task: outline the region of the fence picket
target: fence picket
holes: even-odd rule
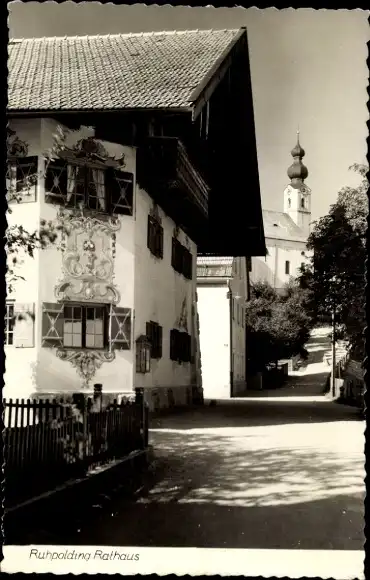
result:
[[[33,399],[3,399],[4,414],[5,474],[8,482],[7,499],[22,496],[26,493],[36,493],[35,489],[45,491],[51,486],[70,478],[75,468],[87,470],[101,463],[125,456],[128,452],[141,448],[147,441],[147,409],[142,408],[142,403],[136,402],[114,400],[108,407],[103,407],[90,399],[85,398],[85,422],[86,436],[83,443],[86,449],[86,461],[82,461],[80,455],[81,437],[83,429],[80,416],[73,414],[74,403],[55,398],[51,400]],[[145,413],[145,429],[142,428],[143,413]]]

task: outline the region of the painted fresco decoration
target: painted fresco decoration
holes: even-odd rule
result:
[[[187,324],[188,317],[187,300],[186,296],[184,296],[181,307],[181,310],[177,325],[180,328],[188,332],[188,322]]]
[[[70,362],[75,369],[82,380],[82,388],[87,388],[90,386],[90,382],[94,376],[97,370],[101,367],[104,362],[110,362],[114,360],[115,356],[114,351],[110,352],[100,351],[82,351],[59,349],[55,352],[60,359]]]
[[[7,127],[7,136],[6,140],[7,150],[7,157],[26,157],[28,154],[28,148],[29,146],[27,142],[20,139],[16,134],[16,132],[9,127]]]
[[[81,131],[93,131],[92,128],[82,126],[78,131],[69,131],[58,125],[55,134],[53,135],[54,141],[53,147],[49,150],[45,152],[45,158],[50,159],[55,159],[55,157],[74,157],[87,162],[92,162],[97,161],[103,163],[108,166],[112,166],[117,169],[122,169],[126,167],[125,156],[123,152],[119,157],[111,156],[103,144],[92,135],[83,137],[76,141],[76,134],[81,136]],[[75,141],[75,144],[68,144],[72,142]]]
[[[59,301],[71,300],[78,301],[85,301],[98,300],[99,302],[117,304],[121,298],[119,292],[113,281],[114,275],[114,263],[116,240],[116,232],[120,229],[121,225],[118,218],[110,217],[106,219],[102,219],[95,216],[85,216],[82,209],[80,214],[61,210],[58,214],[58,220],[63,230],[62,251],[62,277],[55,289],[55,295]]]

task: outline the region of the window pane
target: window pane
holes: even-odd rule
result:
[[[64,309],[64,318],[67,319],[67,318],[70,319],[73,317],[73,308],[69,306],[65,306]]]
[[[64,334],[72,334],[73,330],[73,325],[71,321],[65,321],[64,324]]]
[[[95,334],[102,335],[103,333],[103,320],[101,319],[99,319],[95,321]]]
[[[13,334],[11,331],[8,335],[8,344],[11,345],[13,344]]]
[[[86,347],[89,348],[93,348],[95,345],[94,335],[88,334],[86,336]]]
[[[81,307],[73,307],[73,316],[74,320],[81,320],[82,318],[82,311]]]
[[[64,333],[64,346],[73,346],[73,339],[72,334],[67,333]]]
[[[86,333],[89,334],[94,334],[94,321],[92,320],[86,320]]]
[[[90,307],[86,309],[86,319],[89,320],[94,320],[95,316],[95,309]]]
[[[73,346],[76,347],[81,347],[82,345],[82,339],[81,335],[73,335]]]
[[[80,322],[74,322],[73,325],[73,333],[76,334],[81,334],[82,332],[82,323]]]
[[[95,347],[98,348],[103,348],[104,346],[104,344],[103,335],[96,335],[95,338]]]

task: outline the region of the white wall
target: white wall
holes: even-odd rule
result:
[[[302,241],[281,240],[277,240],[266,238],[266,245],[268,252],[267,257],[252,257],[252,270],[250,273],[251,284],[258,281],[266,281],[277,289],[282,289],[287,282],[289,282],[290,277],[297,277],[302,263],[307,263],[309,258],[309,253],[306,248],[306,243]],[[285,274],[285,262],[290,261],[290,275]]]
[[[247,298],[247,285],[246,262],[244,258],[238,257],[233,260],[233,276],[230,281],[230,287],[234,302],[234,306],[232,320],[232,347],[234,359],[233,362],[233,389],[234,395],[238,392],[244,390],[245,372],[245,351],[246,347],[245,334],[245,305]]]
[[[134,180],[134,216],[119,216],[121,226],[116,235],[116,255],[114,261],[114,282],[120,292],[120,302],[116,305],[132,309],[133,315],[131,350],[115,351],[115,361],[104,362],[93,377],[90,392],[94,383],[102,383],[104,393],[128,392],[134,387],[160,388],[167,387],[190,387],[194,378],[193,363],[180,364],[170,360],[169,353],[170,330],[177,327],[177,322],[181,312],[184,295],[187,299],[188,332],[194,336],[194,312],[196,315],[196,245],[189,239],[189,248],[193,256],[193,280],[189,281],[174,271],[171,265],[172,237],[175,224],[160,208],[164,230],[164,255],[162,260],[155,259],[147,247],[147,221],[152,202],[146,192],[139,189]],[[3,394],[7,397],[31,397],[37,392],[54,394],[80,391],[82,381],[72,364],[57,357],[55,348],[42,347],[42,302],[56,303],[55,287],[63,278],[62,252],[55,246],[35,253],[35,259],[29,259],[22,269],[27,281],[17,285],[13,298],[18,301],[35,302],[34,348],[15,349],[11,346],[7,347],[7,359],[6,386]],[[14,124],[19,138],[27,140],[30,144],[29,155],[39,155],[39,166],[40,172],[36,202],[17,205],[12,218],[14,223],[21,224],[32,230],[38,227],[40,218],[55,221],[59,206],[45,202],[43,154],[52,146],[57,123],[49,118],[35,121],[21,121]],[[135,339],[146,332],[146,321],[156,321],[163,326],[163,357],[158,361],[152,360],[152,372],[144,375],[136,374]],[[136,174],[136,149],[102,142],[110,155],[118,156],[124,153],[127,171]],[[66,143],[71,146],[81,137],[93,136],[92,128],[83,128],[78,132],[73,132]],[[184,233],[180,229],[179,236],[180,243],[187,245]],[[186,398],[188,391],[183,389],[182,398]]]
[[[180,363],[170,360],[170,330],[177,327],[177,322],[181,314],[182,304],[185,297],[187,302],[187,317],[188,333],[192,335],[192,305],[195,306],[196,294],[196,245],[189,239],[189,249],[193,257],[193,280],[188,280],[174,270],[171,265],[172,245],[172,239],[175,223],[159,208],[159,213],[161,217],[164,237],[163,242],[163,259],[156,258],[147,247],[147,226],[148,216],[153,205],[151,198],[144,190],[137,188],[135,251],[135,340],[142,334],[146,335],[146,322],[153,321],[163,326],[163,336],[162,359],[151,359],[151,373],[135,373],[135,386],[148,388],[160,386],[168,387],[190,385],[192,374],[191,363]],[[179,241],[186,246],[184,232],[180,230],[178,237]]]
[[[7,350],[7,372],[5,377],[6,385],[3,396],[29,397],[36,391],[49,393],[72,392],[80,390],[81,380],[72,364],[57,357],[54,349],[42,347],[42,302],[56,302],[55,287],[62,277],[62,252],[55,247],[36,252],[34,259],[29,258],[21,271],[27,281],[18,283],[13,297],[17,301],[35,302],[35,348],[20,349],[9,346]],[[53,144],[53,134],[58,124],[49,118],[32,122],[19,122],[13,126],[19,138],[27,140],[29,144],[29,155],[40,155],[39,162],[40,172],[36,202],[18,204],[12,216],[14,223],[21,224],[33,231],[38,227],[40,218],[48,220],[55,220],[59,207],[45,202],[42,154]],[[130,216],[118,216],[122,226],[116,235],[116,250],[114,280],[120,293],[120,302],[116,305],[134,309],[135,235],[135,219]],[[115,360],[104,364],[97,371],[92,382],[102,383],[105,393],[132,390],[133,380],[134,345],[130,350],[126,351],[115,351]],[[110,155],[125,154],[126,170],[135,174],[136,166],[136,149],[103,142]],[[93,134],[90,128],[72,134],[72,138],[75,143],[79,138]]]
[[[35,338],[34,346],[26,347],[4,346],[6,356],[3,394],[3,398],[27,398],[35,388],[34,370],[37,362],[37,343]],[[39,298],[38,273],[39,265],[39,254],[36,250],[33,258],[23,253],[18,254],[19,265],[15,272],[24,277],[24,280],[18,279],[14,286],[14,291],[6,297],[18,304],[28,304],[32,306],[37,305]],[[8,226],[22,225],[26,231],[32,233],[38,229],[40,221],[40,186],[36,190],[36,200],[10,204],[11,212],[7,214]],[[9,122],[10,129],[16,131],[17,137],[28,144],[28,156],[35,156],[40,154],[40,134],[41,120],[24,120],[13,120]],[[37,317],[35,323],[37,329]]]
[[[227,285],[210,286],[211,285],[197,285],[200,337],[202,384],[205,398],[230,397],[230,310]]]

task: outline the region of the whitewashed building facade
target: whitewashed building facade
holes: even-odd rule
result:
[[[239,30],[193,31],[11,40],[9,44],[8,147],[8,192],[15,188],[21,202],[11,204],[9,226],[20,226],[31,232],[40,230],[40,222],[51,222],[61,228],[58,242],[35,252],[33,257],[24,256],[18,272],[24,279],[17,280],[6,304],[5,385],[4,398],[51,397],[79,392],[92,393],[95,385],[100,385],[104,396],[117,399],[142,387],[151,410],[192,403],[202,399],[196,288],[197,245],[207,252],[224,252],[218,233],[223,199],[217,190],[228,179],[240,180],[244,171],[256,172],[256,150],[248,163],[240,164],[231,147],[223,167],[214,160],[225,157],[224,141],[235,143],[254,134],[250,87],[245,83],[239,87],[239,67],[248,74],[249,61],[245,28]],[[260,215],[259,188],[254,186],[248,244],[263,245],[261,227],[255,235],[255,217]],[[51,159],[49,154],[59,130],[66,138],[63,148]],[[226,123],[228,114],[240,118],[243,123]],[[224,238],[233,245],[233,232]],[[244,131],[251,118],[251,132]],[[230,106],[243,95],[239,105]]]
[[[209,399],[227,398],[244,394],[247,388],[246,361],[245,305],[248,298],[248,275],[246,258],[238,257],[222,257],[202,256],[197,259],[197,286],[202,379],[204,398]]]

